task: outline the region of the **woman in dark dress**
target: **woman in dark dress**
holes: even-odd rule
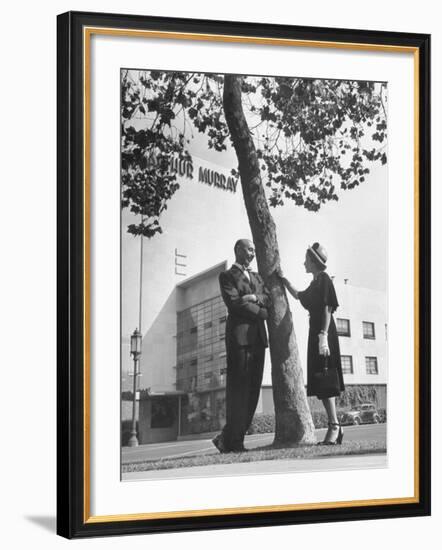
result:
[[[315,243],[307,249],[304,265],[307,273],[313,274],[313,280],[307,289],[303,291],[297,291],[286,278],[281,276],[282,281],[287,290],[297,299],[301,302],[302,306],[309,311],[310,319],[308,343],[307,372],[307,395],[314,395],[323,402],[328,418],[328,429],[324,441],[320,444],[333,445],[342,443],[343,432],[337,418],[335,398],[344,390],[339,341],[333,315],[339,305],[332,280],[326,272],[327,253],[319,243]]]

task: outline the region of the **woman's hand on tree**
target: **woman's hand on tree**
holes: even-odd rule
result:
[[[278,275],[282,284],[292,296],[296,299],[298,299],[298,292],[292,285],[288,279],[282,276],[282,272],[281,271],[281,275]]]

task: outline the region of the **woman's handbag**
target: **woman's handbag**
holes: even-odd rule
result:
[[[317,392],[318,396],[330,394],[331,395],[336,395],[336,392],[339,392],[340,384],[337,369],[333,367],[329,368],[329,356],[324,355],[320,355],[319,357],[322,364],[320,370],[314,374],[316,380],[317,388]]]

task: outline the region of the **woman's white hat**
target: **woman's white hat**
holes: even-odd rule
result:
[[[316,242],[311,246],[307,248],[315,259],[321,266],[326,267],[326,263],[328,258],[328,256],[327,252],[324,247],[317,242]]]

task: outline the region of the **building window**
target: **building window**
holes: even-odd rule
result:
[[[221,296],[216,296],[177,313],[177,328],[176,365],[184,365],[184,368],[177,368],[177,389],[192,392],[206,389],[219,383],[217,372],[221,365],[225,365],[226,359],[224,342],[225,338],[226,309]]]
[[[342,370],[343,374],[353,374],[353,365],[352,356],[343,355],[341,356],[341,360]]]
[[[377,358],[375,357],[367,357],[365,358],[366,364],[366,373],[368,374],[372,374],[377,375],[378,373],[378,367]]]
[[[349,319],[336,318],[337,328],[337,332],[339,336],[346,336],[350,337],[351,333],[350,332],[350,323]]]
[[[370,322],[365,322],[364,320],[363,325],[363,335],[364,339],[375,339],[375,327],[374,323]]]

